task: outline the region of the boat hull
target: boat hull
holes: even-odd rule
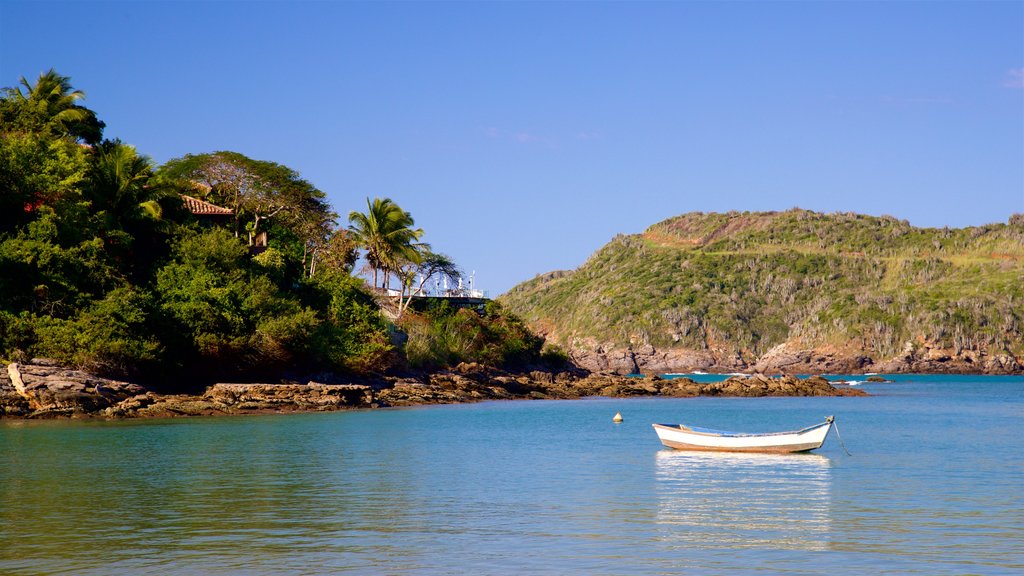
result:
[[[831,419],[823,423],[797,431],[766,434],[743,434],[697,430],[678,425],[652,424],[664,446],[679,450],[718,451],[764,453],[786,453],[805,452],[819,448],[823,443],[832,425]]]

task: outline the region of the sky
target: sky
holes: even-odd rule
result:
[[[896,216],[918,226],[957,227],[1003,221],[1024,209],[1024,2],[436,2],[29,2],[2,0],[0,4],[0,86],[13,86],[53,67],[88,95],[84,103],[106,122],[105,136],[126,141],[159,163],[187,154],[229,150],[287,165],[325,192],[343,221],[372,197],[390,197],[413,216],[434,249],[449,255],[493,297],[545,271],[575,268],[618,233],[637,233],[657,222],[682,213],[806,209]]]

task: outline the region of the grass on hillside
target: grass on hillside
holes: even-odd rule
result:
[[[533,325],[547,328],[550,339],[569,347],[579,337],[620,346],[647,344],[703,349],[723,344],[750,359],[785,341],[799,339],[803,345],[858,346],[887,357],[925,340],[960,349],[982,348],[1024,353],[1020,330],[1024,307],[1024,219],[1015,216],[1010,223],[962,229],[920,229],[894,218],[844,214],[827,215],[797,210],[779,213],[688,214],[656,224],[640,235],[618,236],[575,271],[541,276],[514,288],[501,299]]]

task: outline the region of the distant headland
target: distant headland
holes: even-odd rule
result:
[[[657,223],[640,234],[616,236],[576,270],[546,273],[513,288],[498,300],[583,368],[623,372],[756,371],[771,373],[949,373],[1020,374],[1024,363],[1024,214],[1011,215],[1008,222],[957,229],[916,228],[904,220],[847,213],[825,214],[797,209],[780,212],[689,213]]]

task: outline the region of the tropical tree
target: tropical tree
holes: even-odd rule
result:
[[[154,176],[152,159],[137,153],[135,148],[116,140],[102,144],[94,158],[93,168],[90,173],[87,196],[106,230],[122,230],[132,222],[140,220],[158,220],[163,213],[158,199],[161,195],[159,187],[149,185]]]
[[[44,206],[56,207],[60,210],[63,220],[72,220],[71,215],[84,212],[78,209],[82,200],[81,184],[87,177],[88,165],[88,155],[82,147],[63,139],[52,139],[29,133],[4,133],[6,126],[0,126],[0,234],[16,230],[39,216],[39,209]],[[63,207],[76,208],[64,211]]]
[[[210,201],[232,208],[235,216],[235,236],[239,236],[243,229],[247,232],[249,245],[253,244],[255,238],[272,220],[291,230],[298,237],[308,241],[307,234],[321,234],[326,226],[334,221],[337,216],[331,210],[324,193],[302,178],[295,170],[275,162],[255,160],[237,152],[220,151],[206,154],[190,155],[171,160],[160,169],[161,176],[198,185],[207,190]]]
[[[410,213],[403,210],[390,198],[376,198],[372,201],[367,197],[367,213],[352,211],[349,215],[349,230],[357,245],[366,250],[366,260],[373,273],[373,286],[377,287],[378,271],[383,272],[383,288],[389,287],[389,278],[392,272],[397,273],[405,263],[422,263],[423,255],[429,249],[429,245],[417,242],[423,234],[423,230],[419,228],[413,229],[414,221]]]
[[[175,209],[182,203],[154,173],[152,159],[136,152],[135,148],[117,141],[107,141],[95,148],[83,195],[89,201],[93,228],[104,241],[106,249],[124,271],[136,275],[149,273],[149,268],[166,255],[168,235],[173,227],[171,223],[175,220]]]
[[[21,87],[9,87],[4,89],[3,101],[0,105],[0,119],[5,127],[35,132],[46,131],[59,135],[66,135],[91,145],[100,142],[105,124],[98,120],[94,112],[77,103],[86,97],[84,91],[73,89],[70,78],[59,74],[52,68],[46,72],[41,74],[33,85],[23,76],[20,80]]]
[[[303,264],[309,278],[313,277],[319,272],[337,272],[349,274],[358,257],[357,248],[352,236],[346,229],[337,228],[322,236],[310,236],[313,240],[307,242],[304,246],[304,255]],[[308,253],[308,268],[305,257]]]
[[[402,284],[402,291],[400,296],[397,316],[396,320],[400,318],[412,302],[414,296],[421,294],[424,287],[431,277],[440,276],[454,282],[460,277],[461,271],[451,258],[446,255],[427,250],[422,252],[420,262],[407,261],[398,267],[396,274]]]
[[[77,144],[77,138],[88,134],[88,141],[98,141],[103,126],[91,111],[76,104],[84,95],[70,86],[69,79],[50,70],[33,85],[21,77],[22,87],[8,87],[0,90],[0,233],[10,231],[35,219],[41,206],[55,207],[59,204],[74,208],[69,213],[82,214],[77,205],[81,199],[80,183],[84,179],[87,165],[87,150]],[[63,220],[66,211],[59,209]]]

